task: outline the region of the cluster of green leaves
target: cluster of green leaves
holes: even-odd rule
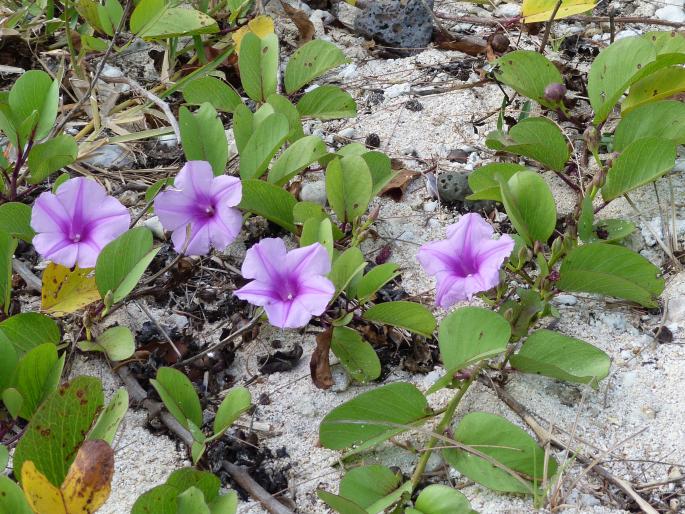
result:
[[[503,418],[489,413],[473,412],[463,417],[455,428],[453,438],[437,434],[445,461],[464,476],[496,491],[537,495],[542,484],[557,472],[557,462],[546,457],[543,449],[524,431]],[[421,427],[437,415],[429,408],[426,396],[410,383],[392,383],[364,393],[331,411],[322,421],[319,435],[322,446],[332,449],[346,450],[345,459],[366,451],[398,434]],[[320,498],[339,513],[379,513],[394,505],[402,505],[411,513],[470,512],[465,496],[450,488],[430,486],[421,492],[414,505],[408,506],[416,483],[402,481],[402,477],[383,465],[353,467],[343,478],[338,495],[320,490]],[[483,308],[465,307],[450,313],[440,324],[438,338],[441,358],[448,373],[425,394],[431,394],[444,387],[462,388],[469,379],[457,374],[460,370],[478,369],[490,359],[504,355],[510,346],[512,331],[510,323],[500,314]],[[596,384],[608,375],[610,362],[605,354],[587,343],[548,330],[538,330],[530,335],[526,342],[510,361],[519,371],[577,383]]]
[[[179,423],[190,432],[193,438],[191,453],[194,462],[198,461],[204,453],[207,444],[223,436],[226,430],[245,412],[251,407],[251,395],[245,387],[237,387],[231,388],[217,410],[213,425],[211,436],[206,436],[202,430],[203,420],[201,403],[191,381],[181,372],[173,368],[160,368],[155,379],[150,380],[168,410]]]

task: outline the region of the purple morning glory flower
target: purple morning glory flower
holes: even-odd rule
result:
[[[174,180],[174,188],[161,192],[154,201],[154,210],[164,228],[171,231],[175,250],[180,253],[185,247],[185,255],[207,255],[212,247],[222,251],[237,237],[242,225],[242,216],[240,211],[234,207],[240,202],[242,195],[242,185],[239,179],[223,175],[215,177],[210,164],[205,161],[189,161],[183,167]],[[187,229],[190,224],[189,240],[186,247]]]
[[[330,272],[331,266],[327,250],[319,243],[288,251],[283,240],[276,238],[265,238],[248,250],[241,270],[244,278],[255,279],[236,291],[235,296],[256,305],[263,306],[271,325],[281,328],[297,328],[305,326],[313,316],[323,314],[336,289],[332,282],[324,276]]]
[[[44,258],[69,268],[77,265],[81,268],[91,268],[95,266],[98,255],[104,246],[128,230],[131,219],[128,211],[117,199],[108,195],[104,187],[93,180],[80,177],[68,180],[59,187],[56,193],[44,192],[36,200],[32,209],[31,226],[37,233],[32,242],[37,252]]]
[[[446,308],[462,300],[470,299],[475,293],[489,290],[499,284],[499,271],[503,262],[511,253],[515,244],[513,239],[507,235],[502,235],[497,241],[491,238],[494,232],[493,228],[478,214],[470,213],[463,216],[459,222],[448,227],[447,232],[447,239],[426,244],[420,248],[417,258],[428,274],[435,276],[437,281],[436,300],[437,305]]]

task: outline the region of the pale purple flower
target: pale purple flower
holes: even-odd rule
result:
[[[330,272],[331,267],[328,253],[324,246],[318,243],[292,250],[288,252],[282,239],[274,238],[267,238],[254,245],[248,250],[241,270],[244,278],[253,280],[235,292],[236,296],[255,305],[263,306],[271,325],[281,328],[297,328],[305,326],[313,316],[323,314],[336,289],[332,282],[324,276]]]
[[[436,300],[437,305],[446,308],[462,300],[470,299],[475,293],[489,290],[499,284],[499,271],[503,262],[511,253],[515,244],[513,239],[507,235],[503,235],[497,240],[492,240],[493,228],[478,214],[470,213],[463,216],[459,222],[448,227],[447,232],[447,239],[426,244],[420,248],[417,258],[428,274],[435,276],[437,281]]]
[[[240,202],[242,195],[242,185],[239,179],[223,175],[214,177],[210,163],[204,161],[189,161],[183,167],[174,180],[174,188],[161,192],[154,201],[154,210],[164,228],[171,231],[175,250],[180,253],[185,247],[185,255],[206,255],[212,247],[222,251],[236,238],[242,225],[242,216],[240,211],[234,207]],[[186,247],[187,226],[190,225],[189,240]]]
[[[91,268],[95,266],[99,254],[103,247],[128,230],[131,219],[128,211],[117,199],[108,195],[104,187],[93,180],[80,177],[67,180],[58,189],[56,193],[44,192],[36,200],[32,209],[31,226],[37,233],[32,242],[37,252],[46,259],[70,268],[76,265],[81,268]]]

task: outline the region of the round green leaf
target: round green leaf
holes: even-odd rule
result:
[[[8,202],[0,205],[0,226],[4,231],[29,243],[30,243],[35,235],[34,230],[30,227],[31,213],[32,211],[30,206],[19,202]]]
[[[124,326],[116,326],[108,329],[98,337],[94,342],[86,341],[78,341],[78,347],[83,351],[97,351],[104,352],[111,361],[122,361],[132,356],[135,350],[135,344],[134,337],[130,329]]]
[[[581,340],[566,336],[554,331],[542,329],[532,333],[518,352],[510,360],[512,366],[517,369],[526,373],[539,374],[569,382],[590,384],[597,389],[598,382],[608,375],[610,366],[610,358],[603,352],[592,345]]]
[[[244,387],[236,387],[231,389],[222,402],[216,413],[214,424],[214,435],[222,433],[227,429],[245,412],[251,407],[251,396],[249,391]]]
[[[59,383],[64,362],[64,356],[58,358],[56,345],[52,343],[46,343],[33,348],[22,357],[17,366],[15,378],[16,389],[21,394],[23,401],[19,415],[23,418],[29,420],[43,400],[56,389]]]
[[[490,163],[475,170],[468,175],[468,181],[469,187],[473,193],[466,198],[470,200],[492,200],[502,202],[500,190],[500,181],[507,181],[515,174],[528,168],[517,164],[509,163]]]
[[[75,161],[78,153],[78,146],[75,139],[71,136],[67,134],[61,134],[42,143],[33,146],[29,153],[28,160],[28,164],[30,172],[29,182],[33,184],[38,184],[44,180],[53,173],[70,164]]]
[[[244,210],[263,216],[265,218],[294,233],[295,229],[293,214],[293,208],[297,202],[293,195],[281,188],[261,180],[255,179],[244,179],[242,182],[242,198],[239,207]]]
[[[54,125],[58,110],[59,94],[59,84],[49,76],[46,72],[38,70],[30,70],[21,75],[14,84],[9,94],[9,105],[17,124],[21,126],[22,140],[24,142],[33,128],[33,122],[26,126],[22,123],[31,116],[34,111],[38,113],[35,128],[35,139],[39,140],[47,136]]]
[[[4,514],[34,514],[28,503],[22,490],[16,483],[6,476],[2,475],[0,477],[0,511]]]
[[[257,179],[265,172],[274,155],[278,152],[288,136],[290,130],[287,118],[283,114],[277,113],[271,114],[259,124],[242,151],[240,153],[240,159],[239,170],[241,178],[246,179]],[[291,159],[293,155],[291,153],[287,159]]]
[[[183,89],[183,95],[186,102],[190,104],[200,105],[206,102],[210,103],[217,111],[222,111],[232,113],[235,109],[237,105],[241,103],[241,99],[237,92],[228,84],[221,80],[211,76],[206,76],[190,81]]]
[[[284,83],[287,94],[291,94],[327,71],[349,61],[337,46],[330,42],[319,39],[315,39],[307,43],[298,49],[292,56],[288,62],[285,73]]]
[[[310,117],[322,120],[327,120],[353,117],[357,115],[356,103],[350,94],[336,86],[324,85],[306,93],[300,99],[297,104],[297,109],[302,116]]]
[[[317,136],[306,136],[298,140],[284,151],[274,163],[268,175],[268,181],[277,185],[281,186],[287,183],[293,177],[316,161],[327,153],[326,144]]]
[[[325,175],[326,181],[326,190],[328,202],[340,221],[353,221],[365,212],[372,197],[373,181],[368,165],[362,157],[354,155],[348,155],[341,159],[335,158],[328,164]]]
[[[216,111],[210,103],[203,103],[195,113],[191,113],[186,107],[181,107],[179,114],[179,125],[182,141],[182,146],[187,160],[204,160],[210,163],[215,176],[224,174],[228,158],[228,146],[223,124]]]
[[[27,312],[14,315],[0,323],[0,341],[5,341],[12,344],[15,348],[18,354],[22,354],[44,343],[52,343],[58,345],[61,339],[60,329],[52,318],[36,312]]]
[[[381,373],[381,363],[376,353],[371,345],[360,336],[358,332],[347,327],[336,327],[333,331],[331,343],[331,349],[354,380],[364,383],[377,379]]]
[[[423,489],[418,496],[415,504],[416,514],[471,514],[473,512],[467,498],[459,491],[448,486],[437,484],[432,484]]]
[[[151,379],[150,381],[169,411],[185,428],[189,427],[188,421],[192,422],[196,427],[201,427],[202,423],[202,410],[200,402],[192,383],[182,372],[173,368],[163,367],[158,370],[156,379]]]
[[[400,327],[424,336],[430,337],[435,329],[437,323],[432,313],[424,306],[420,304],[408,301],[396,301],[377,304],[368,309],[363,315],[364,319],[375,322]]]
[[[613,146],[614,150],[621,152],[627,148],[633,142],[643,138],[657,137],[670,140],[677,144],[685,144],[685,104],[679,101],[667,100],[648,104],[638,107],[623,117],[615,130]]]
[[[564,81],[556,66],[538,52],[527,50],[518,50],[506,54],[497,60],[497,67],[494,73],[497,80],[511,87],[520,94],[533,100],[548,108],[556,108],[555,102],[550,102],[544,98],[544,90],[551,83],[563,83]]]
[[[367,509],[371,506],[397,489],[400,485],[402,481],[402,474],[394,472],[386,466],[378,465],[369,465],[356,467],[351,469],[345,474],[340,483],[339,492],[340,496],[352,500],[360,506]]]
[[[273,33],[260,37],[251,32],[247,32],[241,40],[239,58],[240,78],[245,91],[250,98],[257,102],[265,102],[267,98],[277,90],[278,63],[279,48],[277,36]]]

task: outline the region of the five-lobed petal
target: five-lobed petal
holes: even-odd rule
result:
[[[496,240],[491,239],[495,230],[478,214],[470,213],[463,216],[459,222],[447,228],[447,239],[426,244],[420,248],[417,258],[428,274],[435,276],[437,281],[436,296],[436,304],[446,308],[460,301],[470,299],[474,294],[491,289],[499,283],[499,270],[505,259],[511,254],[515,244],[511,236],[505,235]]]
[[[172,231],[172,240],[175,250],[190,255],[206,255],[212,247],[222,251],[236,238],[242,225],[242,216],[239,210],[234,207],[241,201],[242,187],[240,180],[234,177],[224,176],[214,177],[210,163],[204,161],[188,161],[174,179],[174,188],[161,192],[154,201],[155,212],[165,229]]]
[[[108,195],[104,187],[93,180],[80,177],[68,180],[58,188],[56,193],[44,192],[36,200],[32,210],[31,225],[37,234],[32,241],[36,251],[46,259],[70,268],[77,265],[81,268],[91,268],[95,266],[99,254],[103,247],[127,230],[131,221],[129,212],[117,199]]]
[[[321,244],[317,243],[287,252],[283,239],[273,238],[265,238],[248,250],[241,269],[243,277],[253,280],[235,292],[236,296],[255,305],[263,306],[270,323],[278,328],[299,328],[305,326],[313,316],[323,314],[333,296],[335,288],[331,281],[324,276],[331,270],[328,252]]]

